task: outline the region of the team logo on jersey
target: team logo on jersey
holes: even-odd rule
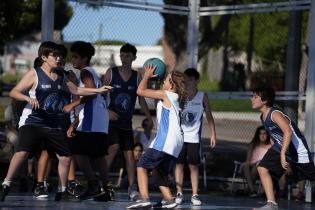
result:
[[[192,112],[183,112],[181,116],[182,122],[182,124],[187,126],[191,126],[195,123],[196,119],[196,113]]]
[[[42,109],[46,111],[46,113],[51,114],[55,114],[62,113],[63,107],[69,102],[66,97],[61,94],[56,93],[52,93],[47,96],[43,102],[43,104]]]
[[[115,105],[116,109],[120,112],[125,112],[129,111],[130,104],[131,98],[128,94],[124,93],[120,93],[116,98],[115,101]]]
[[[50,89],[51,87],[51,85],[49,84],[42,84],[41,87],[43,89]]]

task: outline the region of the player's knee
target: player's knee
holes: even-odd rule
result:
[[[21,151],[17,152],[14,154],[17,158],[25,160],[23,159],[25,159],[29,156],[29,152],[25,151]]]
[[[263,175],[268,173],[268,169],[264,168],[265,167],[258,166],[257,169],[258,173]]]
[[[61,165],[62,163],[62,165],[67,167],[70,166],[71,160],[71,158],[67,156],[59,156],[58,158]]]

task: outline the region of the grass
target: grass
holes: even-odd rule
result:
[[[251,109],[251,104],[250,100],[211,100],[209,101],[212,111],[231,112],[253,112],[252,107]]]

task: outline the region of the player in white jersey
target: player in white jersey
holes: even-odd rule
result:
[[[184,134],[184,144],[181,152],[177,160],[175,172],[176,186],[177,190],[176,201],[177,204],[181,204],[183,201],[183,188],[184,168],[184,164],[188,163],[191,175],[192,194],[191,201],[192,205],[201,205],[201,201],[198,195],[199,166],[200,162],[200,147],[201,133],[203,117],[203,113],[205,113],[210,131],[211,135],[210,140],[210,144],[211,148],[214,148],[216,144],[216,133],[214,121],[209,104],[209,101],[207,95],[197,89],[197,85],[200,77],[199,72],[193,68],[189,68],[184,71],[185,77],[185,83],[187,88],[188,94],[188,100],[182,113],[182,122],[181,126],[183,130]]]
[[[88,182],[88,188],[79,198],[83,200],[85,199],[94,198],[98,201],[106,201],[110,199],[107,193],[105,196],[105,189],[107,182],[107,166],[105,156],[107,153],[107,138],[109,119],[107,107],[106,95],[98,94],[94,96],[84,97],[74,101],[64,108],[67,112],[73,109],[77,106],[80,106],[80,110],[79,115],[76,120],[72,123],[67,133],[69,137],[73,137],[72,144],[72,151],[75,156],[79,166]],[[91,43],[80,41],[76,41],[71,47],[73,67],[80,70],[80,86],[93,88],[101,86],[102,84],[98,76],[93,68],[89,66],[91,58],[94,54],[95,50]],[[99,185],[99,181],[91,165],[92,162],[96,166],[100,174],[99,178],[103,186]],[[74,130],[76,131],[74,136]]]
[[[137,166],[137,175],[140,194],[141,198],[127,207],[128,209],[151,206],[148,188],[148,178],[147,171],[152,169],[156,177],[156,181],[163,196],[162,208],[173,208],[177,205],[168,185],[168,175],[171,169],[175,166],[176,160],[181,150],[183,143],[183,136],[180,124],[180,108],[183,108],[186,101],[187,95],[184,83],[184,77],[183,73],[176,71],[171,72],[164,81],[163,90],[156,90],[148,89],[147,86],[150,78],[153,76],[154,66],[148,65],[145,69],[144,79],[140,83],[137,92],[138,95],[161,100],[157,104],[157,132],[156,136],[146,151],[141,157]]]
[[[272,88],[264,87],[253,89],[253,95],[251,99],[253,109],[259,109],[261,113],[261,119],[266,130],[271,137],[274,143],[272,147],[267,152],[258,165],[257,168],[267,199],[267,204],[259,208],[255,208],[254,210],[278,210],[278,205],[275,200],[273,189],[273,184],[271,176],[279,178],[284,174],[291,175],[296,181],[305,180],[315,180],[315,167],[305,138],[296,125],[289,117],[279,110],[273,107],[275,97],[275,93]]]

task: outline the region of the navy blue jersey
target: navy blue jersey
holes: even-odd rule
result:
[[[134,109],[137,97],[136,93],[138,85],[138,74],[136,71],[132,71],[132,74],[128,81],[124,81],[120,75],[117,67],[112,69],[112,78],[109,85],[114,87],[110,93],[110,103],[109,108],[115,112],[119,115],[118,120],[110,122],[110,126],[116,127],[124,129],[132,129],[132,116]]]
[[[282,112],[280,110],[273,108],[271,108],[265,120],[262,119],[262,115],[261,117],[263,124],[266,130],[274,141],[274,146],[273,144],[272,148],[280,153],[282,147],[283,141],[283,132],[275,122],[273,122],[272,118],[272,114],[275,112],[279,112],[290,121],[290,127],[292,131],[292,135],[290,144],[286,154],[287,158],[292,161],[298,163],[307,163],[311,162],[311,158],[310,154],[305,137],[302,134],[294,122],[291,122],[290,118]]]
[[[36,110],[32,108],[30,104],[27,104],[23,111],[19,124],[20,127],[24,125],[32,125],[44,127],[49,128],[53,128],[66,129],[69,124],[69,115],[63,112],[63,108],[66,104],[70,103],[71,98],[69,93],[65,86],[65,75],[61,72],[57,72],[57,78],[55,81],[48,77],[45,73],[41,68],[36,68],[35,70],[37,77],[37,85],[35,90],[30,90],[29,93],[30,97],[36,98],[39,104],[40,108]]]

